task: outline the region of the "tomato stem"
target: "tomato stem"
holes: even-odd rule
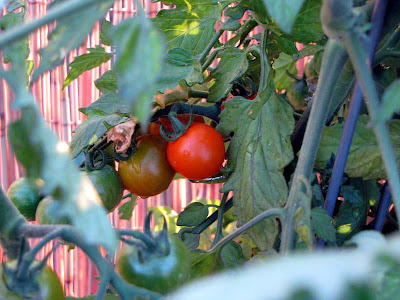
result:
[[[217,42],[224,32],[224,30],[220,30],[216,32],[209,43],[200,55],[199,58],[200,63],[204,63],[204,61],[206,57],[209,52],[214,46]]]
[[[381,196],[375,219],[373,224],[373,228],[378,231],[381,231],[383,227],[389,207],[391,203],[391,199],[392,197],[390,189],[388,182],[386,182],[384,188],[385,186],[384,191],[382,196]]]
[[[216,234],[213,242],[211,246],[211,248],[223,238],[223,234],[222,230],[223,224],[223,217],[225,210],[226,202],[229,192],[225,192],[223,195],[220,205],[218,209],[218,220]]]
[[[333,92],[339,76],[347,57],[342,44],[334,40],[330,39],[327,44],[324,53],[321,72],[316,92],[313,99],[318,100],[313,102],[309,121],[308,121],[299,157],[286,206],[287,214],[286,222],[282,224],[281,248],[281,252],[286,253],[294,248],[296,239],[295,226],[296,222],[294,217],[300,205],[305,210],[303,215],[308,216],[312,206],[301,202],[304,198],[298,196],[302,191],[302,185],[300,184],[300,177],[309,182],[323,130]]]
[[[281,218],[285,217],[285,213],[284,209],[280,208],[272,208],[258,215],[252,219],[248,222],[244,224],[238,229],[232,233],[222,239],[208,250],[208,252],[213,252],[221,249],[229,242],[240,235],[248,230],[252,227],[256,225],[260,222],[267,218],[272,217],[277,217]]]

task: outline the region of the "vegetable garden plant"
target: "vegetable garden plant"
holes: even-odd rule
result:
[[[399,159],[400,155],[400,83],[397,79],[400,65],[400,3],[395,0],[356,1],[344,0],[256,0],[162,1],[172,8],[160,10],[154,18],[147,18],[138,2],[138,14],[115,25],[103,18],[115,0],[55,0],[44,17],[27,21],[28,1],[12,0],[7,3],[7,12],[0,20],[0,46],[3,62],[11,65],[0,73],[14,91],[13,107],[20,117],[8,126],[8,136],[16,156],[25,169],[27,177],[14,183],[7,194],[0,188],[0,242],[8,260],[1,266],[0,299],[63,299],[61,286],[44,261],[35,261],[35,255],[49,240],[58,239],[82,249],[95,264],[100,274],[98,292],[91,299],[289,299],[395,299],[400,293],[400,238],[397,232],[400,203]],[[69,52],[81,45],[99,19],[101,23],[100,44],[72,61],[63,89],[84,72],[112,60],[112,68],[94,82],[102,94],[98,100],[80,110],[87,118],[76,129],[69,147],[57,139],[43,119],[29,89],[40,76],[63,62]],[[138,195],[144,198],[164,192],[177,172],[194,182],[223,183],[220,202],[194,201],[174,219],[154,218],[158,232],[151,231],[151,213],[147,216],[143,232],[113,228],[105,217],[124,198],[125,203],[118,208],[122,218],[130,219]],[[40,27],[55,22],[48,45],[40,50],[41,62],[36,66],[29,59],[28,35]],[[297,78],[296,61],[310,56],[303,78]],[[42,238],[32,249],[27,241],[32,238]],[[227,31],[232,37],[222,44],[220,37]],[[35,225],[26,222],[34,219],[41,224]],[[45,284],[50,282],[54,291],[49,291]],[[105,256],[100,253],[100,246],[108,252]],[[296,42],[305,45],[299,51]],[[122,197],[124,188],[131,192]]]

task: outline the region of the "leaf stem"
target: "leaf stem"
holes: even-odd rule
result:
[[[205,59],[209,52],[214,46],[224,32],[224,30],[220,30],[216,32],[209,43],[200,55],[199,58],[200,63],[203,64]]]
[[[223,226],[223,217],[225,210],[226,202],[229,192],[225,192],[223,195],[220,205],[218,209],[218,220],[216,234],[213,242],[211,246],[211,249],[223,236],[222,228]]]
[[[230,241],[237,237],[248,230],[252,227],[256,225],[263,220],[270,217],[278,217],[282,218],[284,215],[284,210],[281,208],[272,208],[258,215],[243,225],[234,232],[230,234],[222,239],[216,244],[207,251],[209,252],[213,252],[217,249],[221,249],[224,246]]]
[[[313,102],[303,141],[299,158],[296,169],[294,174],[293,183],[291,188],[286,206],[287,210],[287,215],[286,222],[283,226],[281,240],[281,252],[287,253],[295,247],[295,214],[299,206],[298,201],[302,201],[299,195],[301,186],[297,183],[301,177],[309,182],[313,167],[325,122],[327,118],[328,110],[333,93],[336,84],[347,57],[342,44],[330,38],[327,44],[324,52],[321,71],[316,92],[313,98]],[[304,212],[304,215],[310,215],[310,212]],[[310,210],[310,207],[305,208]]]
[[[377,113],[379,110],[379,99],[376,90],[374,81],[372,77],[372,72],[368,64],[369,60],[359,39],[360,38],[359,33],[351,31],[344,34],[343,38],[345,46],[349,53],[354,68],[366,101],[367,108],[372,121],[374,121]],[[374,125],[374,130],[381,152],[381,153],[388,177],[393,197],[393,201],[395,204],[396,214],[400,217],[400,180],[398,168],[395,156],[393,150],[389,132],[384,122],[379,122]]]
[[[40,18],[31,21],[22,25],[11,28],[0,35],[0,49],[22,38],[36,30],[36,29],[49,23],[57,19],[60,19],[68,16],[78,11],[95,4],[99,2],[98,0],[70,0],[62,2],[53,8],[50,9],[47,14]]]

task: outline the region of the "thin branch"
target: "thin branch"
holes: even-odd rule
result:
[[[216,234],[213,242],[211,246],[212,248],[223,236],[223,230],[222,232],[223,224],[223,216],[225,211],[226,201],[229,193],[227,192],[226,191],[223,195],[220,205],[218,209],[218,220]]]
[[[216,249],[220,249],[224,246],[230,241],[237,237],[248,230],[252,227],[256,225],[263,220],[270,217],[282,217],[284,214],[284,210],[281,208],[274,208],[266,211],[258,215],[251,220],[240,227],[239,229],[220,240],[220,241],[208,250],[208,252],[212,252],[216,250]]]
[[[224,30],[219,30],[219,31],[214,34],[216,35],[214,35],[209,43],[200,55],[199,58],[200,63],[203,63],[206,57],[210,50],[211,50],[222,35],[224,32]]]

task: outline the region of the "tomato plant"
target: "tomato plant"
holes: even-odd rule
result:
[[[149,135],[142,135],[137,140],[137,151],[126,161],[119,162],[118,172],[124,187],[132,193],[142,197],[147,197],[156,195],[167,189],[171,182],[175,174],[175,170],[170,165],[167,158],[167,143],[160,137]]]
[[[213,175],[219,172],[225,157],[225,148],[223,139],[220,133],[210,126],[206,124],[198,123],[193,123],[182,136],[175,141],[168,143],[167,152],[168,160],[173,168],[180,174],[189,179],[204,179]]]
[[[113,1],[82,0],[78,1],[54,1],[46,16],[30,22],[29,1],[1,1],[8,4],[0,21],[1,78],[8,84],[4,91],[6,102],[7,138],[10,147],[2,145],[0,155],[13,151],[26,177],[44,182],[39,191],[47,196],[43,200],[33,185],[16,191],[17,181],[6,196],[0,187],[0,243],[5,256],[22,262],[21,273],[26,273],[26,262],[33,258],[52,240],[58,239],[82,249],[96,266],[100,278],[97,298],[102,299],[110,290],[122,299],[162,299],[166,293],[170,299],[208,299],[221,294],[230,299],[245,299],[250,293],[260,299],[327,298],[348,299],[393,299],[400,293],[398,236],[389,242],[385,235],[397,230],[400,212],[399,139],[399,96],[400,8],[398,1],[302,0],[273,1],[269,0],[213,1],[162,1],[162,10],[148,18],[139,4],[135,6],[136,12],[122,21],[114,16]],[[92,85],[68,85],[84,72],[103,65],[107,70],[93,83],[101,97],[79,111],[86,117],[75,129],[69,145],[59,141],[40,113],[48,101],[36,93],[58,76],[44,76],[83,44],[100,19],[100,36],[91,36],[90,41],[100,41],[94,48],[87,48],[64,68],[69,71],[62,87],[67,95],[85,95],[73,89]],[[119,228],[111,224],[100,202],[111,212],[122,199],[122,187],[131,192],[118,210],[121,219],[131,220],[136,203],[148,205],[136,197],[156,196],[167,189],[176,172],[197,184],[219,184],[220,200],[196,199],[176,215],[172,209],[159,209],[178,236],[151,233],[148,217],[143,231]],[[45,24],[51,31],[44,47],[30,54],[31,34]],[[78,176],[85,168],[98,193],[88,188],[86,176]],[[194,281],[197,277],[210,275],[218,271],[222,273],[212,280]],[[111,262],[120,242],[124,244],[118,256],[116,269]],[[179,290],[189,275],[194,285]],[[225,269],[235,269],[235,285]],[[52,226],[31,225],[34,209],[38,223]],[[249,260],[258,261],[247,269],[241,268]],[[141,132],[150,125],[150,135]],[[316,248],[331,248],[329,254]],[[297,78],[305,66],[305,77]],[[194,115],[193,123],[188,125],[189,115]],[[27,241],[40,238],[33,246]],[[173,200],[181,206],[183,199]]]
[[[61,300],[65,299],[62,285],[58,276],[53,270],[46,266],[42,269],[36,278],[37,285],[31,289],[27,290],[27,297],[23,296],[16,291],[9,290],[8,286],[12,285],[10,284],[8,276],[4,272],[3,266],[0,264],[0,272],[1,276],[0,283],[0,299],[9,300],[39,299],[46,300]],[[16,268],[17,261],[9,261],[5,263],[6,267],[12,270]],[[31,266],[36,266],[38,262],[36,262]]]

